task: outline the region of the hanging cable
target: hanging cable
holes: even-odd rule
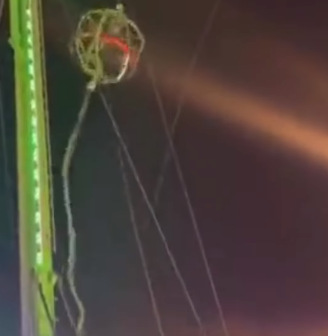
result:
[[[152,206],[146,191],[143,185],[127,146],[123,138],[118,125],[114,116],[111,110],[103,93],[100,91],[100,96],[103,103],[105,109],[110,119],[113,126],[114,131],[119,141],[121,147],[126,158],[128,164],[132,172],[134,178],[139,188],[147,207],[152,219],[155,224],[163,243],[174,271],[180,283],[183,290],[185,296],[191,309],[195,319],[198,325],[201,335],[206,335],[206,332],[202,324],[202,322],[191,297],[186,284],[177,264],[177,263],[167,241],[158,219]]]
[[[74,331],[75,335],[78,335],[78,331],[77,328],[70,305],[65,293],[64,278],[63,280],[64,273],[59,273],[61,274],[57,274],[58,278],[57,286],[60,298],[61,298],[65,312],[67,316],[69,323],[71,327]],[[66,19],[64,19],[69,27],[69,35],[71,36],[73,33],[73,26],[71,23],[69,14],[65,5],[61,0],[59,0],[60,5],[64,15]],[[70,204],[69,202],[68,207],[65,203],[65,209],[67,218],[72,218],[70,217],[71,213]],[[80,114],[82,114],[82,109],[84,114],[87,112],[87,107],[82,107],[89,104],[84,102],[81,109]],[[49,115],[48,108],[46,108],[47,113],[46,116],[47,120],[46,121],[46,125],[49,125],[50,121]],[[53,244],[55,248],[55,253],[56,251],[57,242],[55,238],[54,238]],[[50,136],[48,142],[48,151],[51,151],[50,142]],[[51,168],[51,155],[49,155],[49,164]],[[51,184],[51,193],[53,198],[53,188]],[[43,42],[43,49],[44,47],[44,36],[42,36]],[[82,115],[82,120],[80,123],[82,124],[84,118]],[[69,166],[68,168],[67,177],[69,174]],[[69,176],[66,181],[69,182]],[[55,212],[52,211],[53,217]],[[49,129],[47,134],[50,134]],[[70,196],[68,193],[68,199]],[[55,228],[53,224],[54,230],[55,232]],[[80,130],[77,131],[79,134]],[[79,128],[82,126],[80,124]],[[72,152],[71,156],[74,154]],[[69,190],[69,184],[68,187]],[[63,198],[66,199],[66,197]],[[74,243],[75,246],[75,240]]]
[[[181,166],[180,161],[175,148],[166,115],[162,100],[156,83],[152,67],[148,65],[148,74],[150,78],[159,110],[165,133],[168,143],[169,150],[174,163],[181,186],[185,200],[186,200],[187,207],[195,233],[197,241],[210,285],[213,296],[218,312],[219,316],[225,336],[229,336],[229,333],[223,311],[222,305],[219,298],[214,281],[211,269],[206,253],[204,245],[199,228],[199,226],[187,187]]]
[[[77,330],[76,326],[70,306],[65,294],[64,288],[63,279],[62,277],[59,277],[58,282],[58,287],[59,293],[63,303],[64,308],[70,324],[76,335],[77,335]]]
[[[78,115],[77,121],[70,136],[64,157],[62,169],[63,188],[64,202],[67,219],[69,245],[68,258],[67,279],[71,294],[76,304],[78,311],[78,317],[76,326],[77,336],[79,336],[83,334],[85,319],[85,309],[83,303],[79,297],[76,287],[75,282],[76,251],[76,233],[73,222],[73,216],[71,208],[70,189],[70,182],[69,177],[71,161],[75,150],[79,134],[88,109],[92,92],[92,89],[88,85],[84,98],[83,103]]]
[[[153,285],[148,267],[145,253],[144,249],[137,225],[130,188],[126,169],[125,168],[124,160],[122,156],[121,150],[120,148],[118,152],[120,165],[127,202],[134,234],[136,241],[142,265],[143,270],[147,285],[148,290],[150,297],[152,308],[153,313],[160,336],[165,336],[162,321],[160,314],[158,305],[154,291]]]

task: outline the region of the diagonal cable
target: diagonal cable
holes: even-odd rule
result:
[[[179,96],[176,113],[170,130],[173,137],[174,137],[177,125],[183,111],[188,84],[187,84],[190,79],[195,68],[201,52],[205,44],[206,38],[210,31],[217,13],[220,2],[220,0],[214,0],[214,3],[211,9],[203,30],[188,67],[183,81],[184,85]],[[154,206],[157,207],[160,197],[164,181],[166,169],[167,169],[171,156],[171,152],[169,148],[166,148],[164,154],[162,162],[160,166],[161,167],[155,187],[154,194]]]
[[[199,228],[199,226],[187,187],[181,166],[180,161],[175,148],[166,115],[162,100],[157,86],[155,80],[153,70],[150,65],[148,68],[148,74],[150,78],[159,110],[165,133],[168,142],[168,146],[174,163],[186,202],[192,225],[194,230],[201,255],[205,267],[207,278],[208,278],[213,296],[225,336],[229,336],[229,333],[224,315],[222,305],[219,298],[214,281],[211,269],[206,253],[204,245]]]
[[[119,149],[119,158],[123,181],[129,212],[134,234],[136,241],[140,257],[145,278],[151,302],[153,314],[155,319],[158,331],[160,336],[166,336],[164,329],[158,305],[153,286],[153,284],[147,262],[146,256],[143,245],[137,225],[135,213],[133,206],[132,197],[128,179],[127,173],[122,155],[121,149]]]
[[[201,335],[206,335],[201,319],[197,311],[186,284],[178,266],[174,256],[168,244],[167,240],[156,215],[154,209],[152,205],[138,173],[125,141],[124,140],[121,133],[117,122],[107,102],[106,98],[103,93],[100,93],[100,97],[113,126],[114,131],[118,139],[123,152],[126,158],[127,162],[140,191],[145,202],[152,219],[154,222],[164,246],[174,271],[181,285],[184,294],[191,309],[195,319],[198,325]]]

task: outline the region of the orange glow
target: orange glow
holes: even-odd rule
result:
[[[328,133],[316,125],[312,125],[294,117],[297,113],[276,106],[272,103],[228,86],[218,80],[212,78],[199,72],[195,72],[186,85],[186,104],[194,107],[207,118],[214,118],[219,122],[224,122],[233,125],[239,125],[256,135],[261,135],[275,141],[279,145],[289,149],[296,150],[300,153],[311,159],[325,164],[328,169]],[[178,96],[183,84],[183,62],[176,62],[169,64],[160,61],[156,58],[154,63],[158,71],[158,81],[167,94]]]

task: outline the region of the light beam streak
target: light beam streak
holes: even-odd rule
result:
[[[165,93],[175,96],[180,89],[182,85],[187,85],[186,93],[186,102],[190,107],[194,107],[207,118],[214,118],[220,123],[224,122],[233,125],[241,126],[256,135],[261,135],[274,141],[282,147],[297,151],[307,158],[322,164],[328,169],[328,132],[316,125],[312,125],[294,117],[297,113],[276,106],[272,103],[233,88],[208,75],[199,72],[195,72],[190,81],[186,84],[181,82],[182,75],[183,63],[166,64],[158,60],[152,64],[157,65],[159,80],[163,88]]]

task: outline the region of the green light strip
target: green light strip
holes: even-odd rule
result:
[[[26,9],[27,21],[27,47],[28,67],[29,81],[30,95],[31,99],[30,102],[31,118],[32,140],[33,169],[34,195],[35,208],[34,221],[36,228],[35,232],[36,254],[36,265],[41,266],[43,262],[43,245],[41,209],[40,177],[41,176],[40,167],[40,155],[38,135],[38,117],[37,110],[36,91],[35,68],[35,62],[33,50],[33,26],[31,9]]]

